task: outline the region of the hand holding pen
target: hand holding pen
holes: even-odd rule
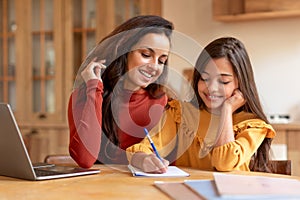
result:
[[[167,167],[169,164],[169,162],[161,157],[158,152],[149,134],[147,129],[145,128],[144,127],[144,131],[146,135],[155,154],[155,155],[153,154],[146,157],[143,162],[147,165],[151,165],[146,167],[152,168],[153,165],[155,169],[151,170],[152,172],[165,173],[167,171]]]

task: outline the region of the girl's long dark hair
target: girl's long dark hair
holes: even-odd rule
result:
[[[211,59],[224,58],[228,59],[232,65],[234,72],[238,78],[239,88],[243,95],[246,101],[246,103],[235,112],[243,111],[252,113],[256,115],[260,119],[268,123],[268,119],[264,113],[260,102],[258,93],[254,78],[252,67],[248,54],[242,42],[235,38],[231,37],[223,37],[215,40],[206,46],[199,56],[196,63],[194,71],[193,78],[192,86],[195,92],[195,96],[192,101],[199,104],[200,109],[204,109],[205,105],[203,101],[200,97],[198,93],[198,83],[201,77],[201,74],[204,70],[207,64]],[[268,160],[269,162],[269,155],[270,147],[272,140],[271,138],[265,138],[263,142],[260,146],[255,154],[252,158],[253,162],[250,166],[250,170],[255,171],[263,171],[268,172],[267,165]]]
[[[102,132],[104,132],[106,136],[114,145],[118,146],[119,143],[117,125],[112,112],[112,103],[113,95],[118,96],[123,89],[119,83],[124,75],[127,71],[127,55],[135,44],[144,36],[149,33],[165,34],[171,41],[171,34],[174,28],[171,22],[159,16],[151,15],[143,15],[134,17],[128,20],[114,29],[111,33],[101,40],[93,50],[87,57],[81,67],[81,72],[93,59],[100,60],[105,59],[107,68],[104,71],[101,77],[104,85],[102,113]],[[151,97],[156,98],[161,98],[165,93],[163,84],[166,80],[168,68],[165,66],[162,73],[156,82],[149,85],[144,89],[147,90]]]

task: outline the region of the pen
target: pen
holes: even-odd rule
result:
[[[158,158],[162,161],[162,159],[157,150],[151,138],[147,129],[145,128],[144,127],[144,131],[146,135],[146,136],[148,139],[151,145],[153,150]]]

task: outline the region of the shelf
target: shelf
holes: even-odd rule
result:
[[[213,19],[217,21],[226,22],[252,21],[257,20],[282,19],[287,18],[300,17],[300,2],[293,0],[284,0],[286,1],[278,0],[213,0],[212,3]]]
[[[215,15],[214,18],[215,20],[223,22],[233,22],[246,21],[257,20],[274,19],[298,17],[300,17],[300,10],[286,10],[284,11],[278,11],[266,12],[246,13],[239,14],[221,15]]]
[[[96,28],[74,28],[73,31],[75,33],[90,32],[95,32],[96,30]]]
[[[296,131],[300,131],[300,122],[292,122],[290,123],[283,124],[281,123],[273,123],[272,125],[274,129],[279,130],[283,130]]]

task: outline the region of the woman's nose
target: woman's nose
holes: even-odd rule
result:
[[[149,67],[154,70],[157,70],[159,65],[159,60],[157,59],[151,59],[151,60],[148,64]]]

